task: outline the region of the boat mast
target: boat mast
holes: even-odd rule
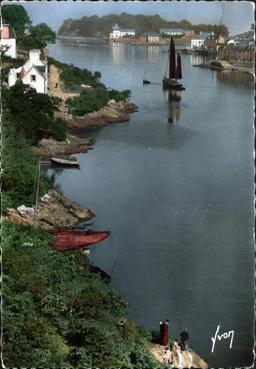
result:
[[[180,53],[178,53],[177,58],[177,62],[176,75],[176,79],[182,79],[182,75],[181,60]]]
[[[170,42],[169,57],[169,79],[175,79],[176,77],[176,63],[175,50],[175,46],[174,41],[172,35],[171,38]]]

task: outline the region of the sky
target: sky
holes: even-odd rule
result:
[[[40,23],[44,22],[57,31],[65,19],[70,18],[76,19],[85,16],[97,15],[100,16],[113,13],[120,14],[123,12],[134,14],[154,15],[157,14],[167,20],[178,20],[186,19],[195,24],[201,23],[212,24],[225,24],[232,35],[248,31],[251,25],[254,21],[254,3],[247,1],[213,1],[209,2],[205,1],[132,1],[75,1],[49,1],[19,1],[20,4],[24,6],[34,25]],[[16,1],[11,1],[12,5]],[[9,3],[4,1],[3,4]]]

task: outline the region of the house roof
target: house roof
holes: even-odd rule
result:
[[[42,78],[46,79],[45,74],[44,76],[45,71],[45,67],[38,66],[32,65],[29,69],[29,70],[25,72],[22,78],[23,78],[27,75],[33,70],[31,69],[34,69],[40,74]]]
[[[114,24],[113,29],[114,30],[119,30],[120,28],[118,24],[116,24],[118,23]]]
[[[250,32],[245,32],[241,34],[239,34],[229,38],[228,41],[234,40],[235,42],[239,42],[243,43],[241,42],[247,43],[251,41],[254,41],[254,32],[252,31],[248,31]]]
[[[198,35],[196,35],[191,39],[194,40],[204,40],[209,36],[211,36],[211,33],[204,32]]]
[[[159,37],[159,34],[156,32],[145,32],[145,36],[150,37]]]
[[[120,31],[123,32],[135,32],[135,29],[129,28],[120,28]]]
[[[160,28],[160,33],[184,33],[184,30],[180,28]]]

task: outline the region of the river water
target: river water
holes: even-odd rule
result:
[[[129,123],[115,124],[106,127],[85,129],[78,132],[81,136],[91,136],[96,140],[95,148],[87,154],[78,155],[82,170],[65,170],[57,172],[55,182],[69,198],[89,207],[97,214],[92,228],[99,230],[109,230],[113,233],[109,239],[91,249],[91,261],[112,275],[112,284],[129,302],[129,317],[146,328],[158,329],[159,319],[169,319],[170,335],[174,338],[179,338],[180,329],[187,327],[190,335],[190,344],[211,366],[218,367],[244,366],[252,363],[254,298],[253,187],[253,88],[240,82],[236,84],[210,70],[192,67],[203,61],[200,57],[182,55],[184,92],[181,101],[168,101],[168,95],[162,91],[161,82],[167,63],[166,47],[153,46],[149,47],[117,44],[109,45],[67,45],[59,42],[49,47],[50,55],[61,61],[102,73],[102,80],[107,86],[119,89],[131,89],[132,99],[139,107],[139,112],[133,114]],[[212,354],[212,340],[219,324],[219,334],[234,330],[232,348],[230,338],[217,340]],[[142,85],[144,70],[147,78],[156,84]]]

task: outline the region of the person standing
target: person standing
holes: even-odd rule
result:
[[[169,320],[166,320],[163,326],[163,332],[162,345],[164,345],[164,346],[168,345],[169,339],[168,328]]]
[[[187,351],[188,349],[188,345],[189,335],[186,327],[180,334],[181,342],[181,350],[183,351]]]

